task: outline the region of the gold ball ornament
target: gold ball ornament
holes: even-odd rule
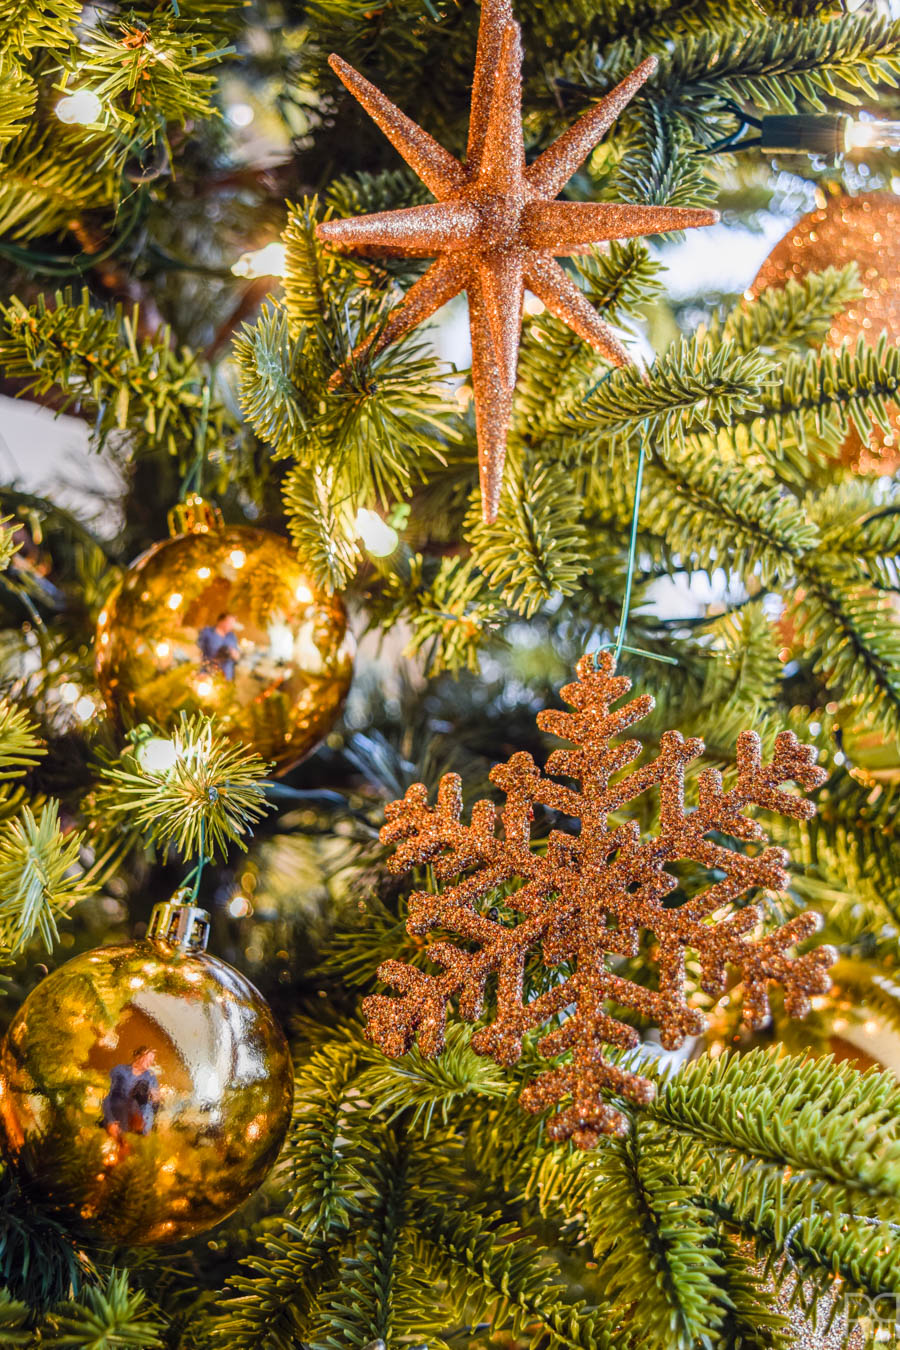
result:
[[[37,985],[14,1017],[0,1051],[0,1131],[5,1152],[27,1193],[86,1241],[142,1245],[172,1242],[207,1229],[226,1217],[258,1188],[276,1160],[289,1123],[293,1091],[288,1045],[265,1000],[241,973],[204,952],[208,915],[174,902],[155,907],[147,940],[130,945],[100,948],[67,962]]]
[[[885,330],[891,343],[900,339],[900,199],[892,194],[873,193],[852,197],[843,194],[831,197],[823,208],[807,214],[781,239],[768,257],[749,290],[753,299],[768,287],[783,287],[790,279],[800,280],[808,273],[857,262],[864,294],[834,318],[825,342],[835,348],[848,341],[854,347],[860,337],[873,346]],[[867,444],[851,425],[840,458],[862,472],[892,473],[900,464],[900,407],[893,403],[888,409],[892,428],[887,432],[873,422]]]
[[[96,642],[96,677],[111,714],[126,727],[152,720],[170,723],[180,711],[212,714],[226,734],[287,771],[320,742],[336,720],[353,676],[353,642],[342,601],[318,588],[287,541],[271,532],[248,526],[224,526],[216,508],[193,496],[170,515],[171,538],[149,548],[129,568],[99,617]]]

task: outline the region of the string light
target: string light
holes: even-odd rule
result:
[[[235,127],[242,128],[249,126],[254,121],[255,113],[253,107],[246,103],[240,102],[232,105],[228,110],[226,115],[230,123]]]
[[[875,119],[855,121],[849,119],[846,131],[846,147],[849,152],[855,149],[878,148],[900,149],[900,122]]]
[[[725,107],[741,119],[737,131],[710,146],[709,154],[757,149],[766,154],[795,154],[820,155],[830,159],[837,159],[854,151],[880,148],[900,149],[900,122],[868,117],[857,120],[844,113],[806,114],[774,114],[757,118],[728,100]],[[755,129],[757,135],[743,135],[749,128]]]
[[[57,103],[55,110],[57,118],[66,125],[88,125],[99,121],[103,108],[101,100],[93,91],[82,89],[64,97]]]
[[[396,530],[386,522],[375,512],[361,507],[357,513],[355,523],[357,535],[370,555],[374,557],[387,557],[398,547],[399,536]]]
[[[231,271],[236,276],[248,278],[259,278],[267,276],[283,277],[285,270],[285,246],[279,241],[275,241],[257,250],[244,253],[232,266]]]
[[[165,774],[174,769],[178,759],[178,752],[174,740],[157,737],[151,737],[142,744],[137,752],[137,758],[143,769],[150,773]]]

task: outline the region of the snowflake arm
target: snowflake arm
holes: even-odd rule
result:
[[[702,989],[713,995],[724,990],[728,966],[741,971],[746,1021],[757,1027],[769,1017],[768,986],[781,984],[790,1016],[805,1016],[813,994],[827,991],[834,952],[827,947],[790,955],[819,925],[818,915],[806,913],[759,938],[760,908],[751,904],[722,914],[753,888],[781,890],[788,884],[785,851],[767,846],[752,855],[726,846],[711,834],[764,845],[764,827],[747,813],[751,806],[793,818],[809,818],[816,808],[803,796],[825,781],[812,749],[787,732],[777,737],[771,762],[764,762],[759,738],[751,731],[738,737],[736,780],[724,791],[720,773],[708,768],[699,777],[696,807],[685,804],[685,769],[703,753],[703,741],[667,731],[655,759],[631,769],[643,749],[636,739],[618,739],[654,707],[648,694],[613,708],[631,687],[606,655],[580,660],[576,680],[561,691],[572,712],[548,710],[537,715],[540,728],[571,743],[550,753],[545,775],[524,752],[491,769],[490,779],[507,797],[501,814],[489,800],[476,803],[468,826],[462,820],[461,781],[445,775],[433,809],[421,784],[389,807],[381,840],[397,848],[388,866],[397,873],[430,863],[441,889],[412,895],[407,929],[417,936],[440,930],[462,942],[434,941],[427,954],[442,971],[435,976],[395,960],[383,963],[378,975],[401,996],[375,995],[364,1001],[369,1036],[390,1056],[403,1055],[417,1039],[423,1055],[442,1051],[448,1004],[455,999],[464,1020],[481,1020],[489,979],[494,979],[494,1018],[474,1032],[472,1048],[508,1066],[520,1059],[525,1033],[555,1021],[537,1044],[541,1055],[556,1062],[527,1085],[520,1100],[532,1112],[564,1103],[547,1128],[552,1137],[592,1148],[601,1134],[623,1130],[625,1117],[606,1098],[610,1093],[641,1103],[653,1092],[648,1080],[603,1058],[603,1046],[634,1048],[639,1032],[612,1014],[611,1004],[630,1009],[659,1027],[663,1046],[672,1050],[704,1029],[704,1016],[685,999],[685,954],[690,949],[699,955]],[[658,970],[657,989],[647,989],[618,974],[610,961],[637,954],[642,932],[651,934]],[[677,908],[664,903],[678,882],[666,867],[677,860],[692,861],[717,877]],[[553,830],[544,853],[532,848],[531,829],[536,803],[581,822],[577,836]],[[658,832],[642,839],[637,822],[610,819],[653,787],[659,790]],[[539,946],[546,967],[561,968],[559,980],[536,998],[523,1002],[524,963]],[[520,882],[503,901],[518,917],[512,926],[490,916],[488,902],[498,886]]]

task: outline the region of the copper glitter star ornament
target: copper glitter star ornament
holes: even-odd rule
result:
[[[472,348],[472,379],[475,403],[483,515],[488,524],[495,519],[499,503],[508,429],[511,417],[525,287],[614,366],[629,364],[625,349],[555,258],[585,253],[596,243],[715,223],[719,214],[710,210],[617,203],[565,202],[554,199],[656,67],[656,58],[651,56],[526,167],[521,114],[521,37],[508,0],[482,0],[466,160],[463,165],[340,57],[331,55],[331,67],[437,199],[434,203],[353,218],[329,220],[318,227],[319,238],[332,246],[373,255],[436,258],[433,264],[392,312],[385,325],[362,343],[353,356],[379,351],[421,323],[463,289],[468,294]]]
[[[764,763],[759,736],[747,730],[738,737],[736,779],[726,791],[716,769],[699,774],[696,807],[685,805],[685,768],[703,752],[703,741],[666,731],[655,758],[623,774],[642,752],[640,741],[616,739],[653,709],[653,698],[646,694],[613,708],[631,686],[604,653],[597,668],[591,655],[582,658],[562,697],[575,711],[544,711],[536,718],[541,729],[574,745],[552,751],[544,774],[525,752],[492,769],[489,777],[507,796],[498,836],[496,807],[487,799],[475,803],[469,824],[462,823],[460,779],[445,774],[433,808],[421,783],[387,808],[381,840],[397,846],[388,867],[397,874],[427,864],[444,889],[411,895],[407,928],[416,937],[440,929],[460,940],[432,942],[426,953],[441,975],[390,959],[377,972],[401,997],[375,995],[364,1000],[368,1035],[389,1057],[403,1056],[418,1038],[419,1052],[431,1058],[443,1050],[448,1003],[455,999],[462,1019],[479,1021],[491,979],[493,1018],[472,1035],[472,1049],[509,1067],[521,1058],[525,1033],[555,1020],[536,1048],[546,1058],[564,1057],[526,1086],[519,1103],[532,1113],[563,1104],[548,1125],[549,1137],[591,1149],[602,1134],[623,1133],[627,1122],[605,1093],[645,1104],[654,1094],[647,1078],[604,1059],[603,1046],[636,1047],[640,1034],[609,1009],[626,1007],[660,1028],[662,1047],[672,1049],[705,1028],[705,1017],[685,1000],[685,953],[697,952],[702,990],[721,995],[729,965],[742,975],[744,1019],[757,1028],[769,1018],[768,984],[782,985],[788,1014],[805,1017],[812,995],[828,991],[835,951],[826,945],[794,957],[788,952],[820,927],[819,916],[809,911],[760,936],[761,911],[750,903],[722,914],[752,888],[785,889],[787,853],[771,846],[747,854],[708,837],[765,843],[765,831],[745,813],[750,806],[797,819],[811,818],[816,808],[801,795],[782,789],[787,782],[811,792],[828,776],[815,762],[816,752],[787,731],[777,736],[771,761]],[[532,847],[531,825],[537,803],[581,823],[577,836],[552,830],[545,851]],[[660,792],[657,833],[644,839],[637,821],[616,821],[623,807],[654,787]],[[659,973],[655,988],[644,988],[620,973],[622,959],[637,956],[643,931]],[[665,868],[684,859],[710,874],[681,904],[667,908],[666,898],[681,883]],[[549,977],[534,997],[523,992],[526,959],[539,945]]]

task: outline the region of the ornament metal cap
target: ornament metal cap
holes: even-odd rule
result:
[[[189,952],[202,952],[206,950],[210,925],[210,917],[207,911],[186,901],[190,894],[187,888],[182,888],[174,894],[170,901],[156,904],[152,911],[147,932],[147,939]]]
[[[187,496],[184,501],[177,503],[169,512],[167,517],[168,527],[172,538],[181,535],[211,533],[223,529],[223,517],[218,507],[195,492]]]

